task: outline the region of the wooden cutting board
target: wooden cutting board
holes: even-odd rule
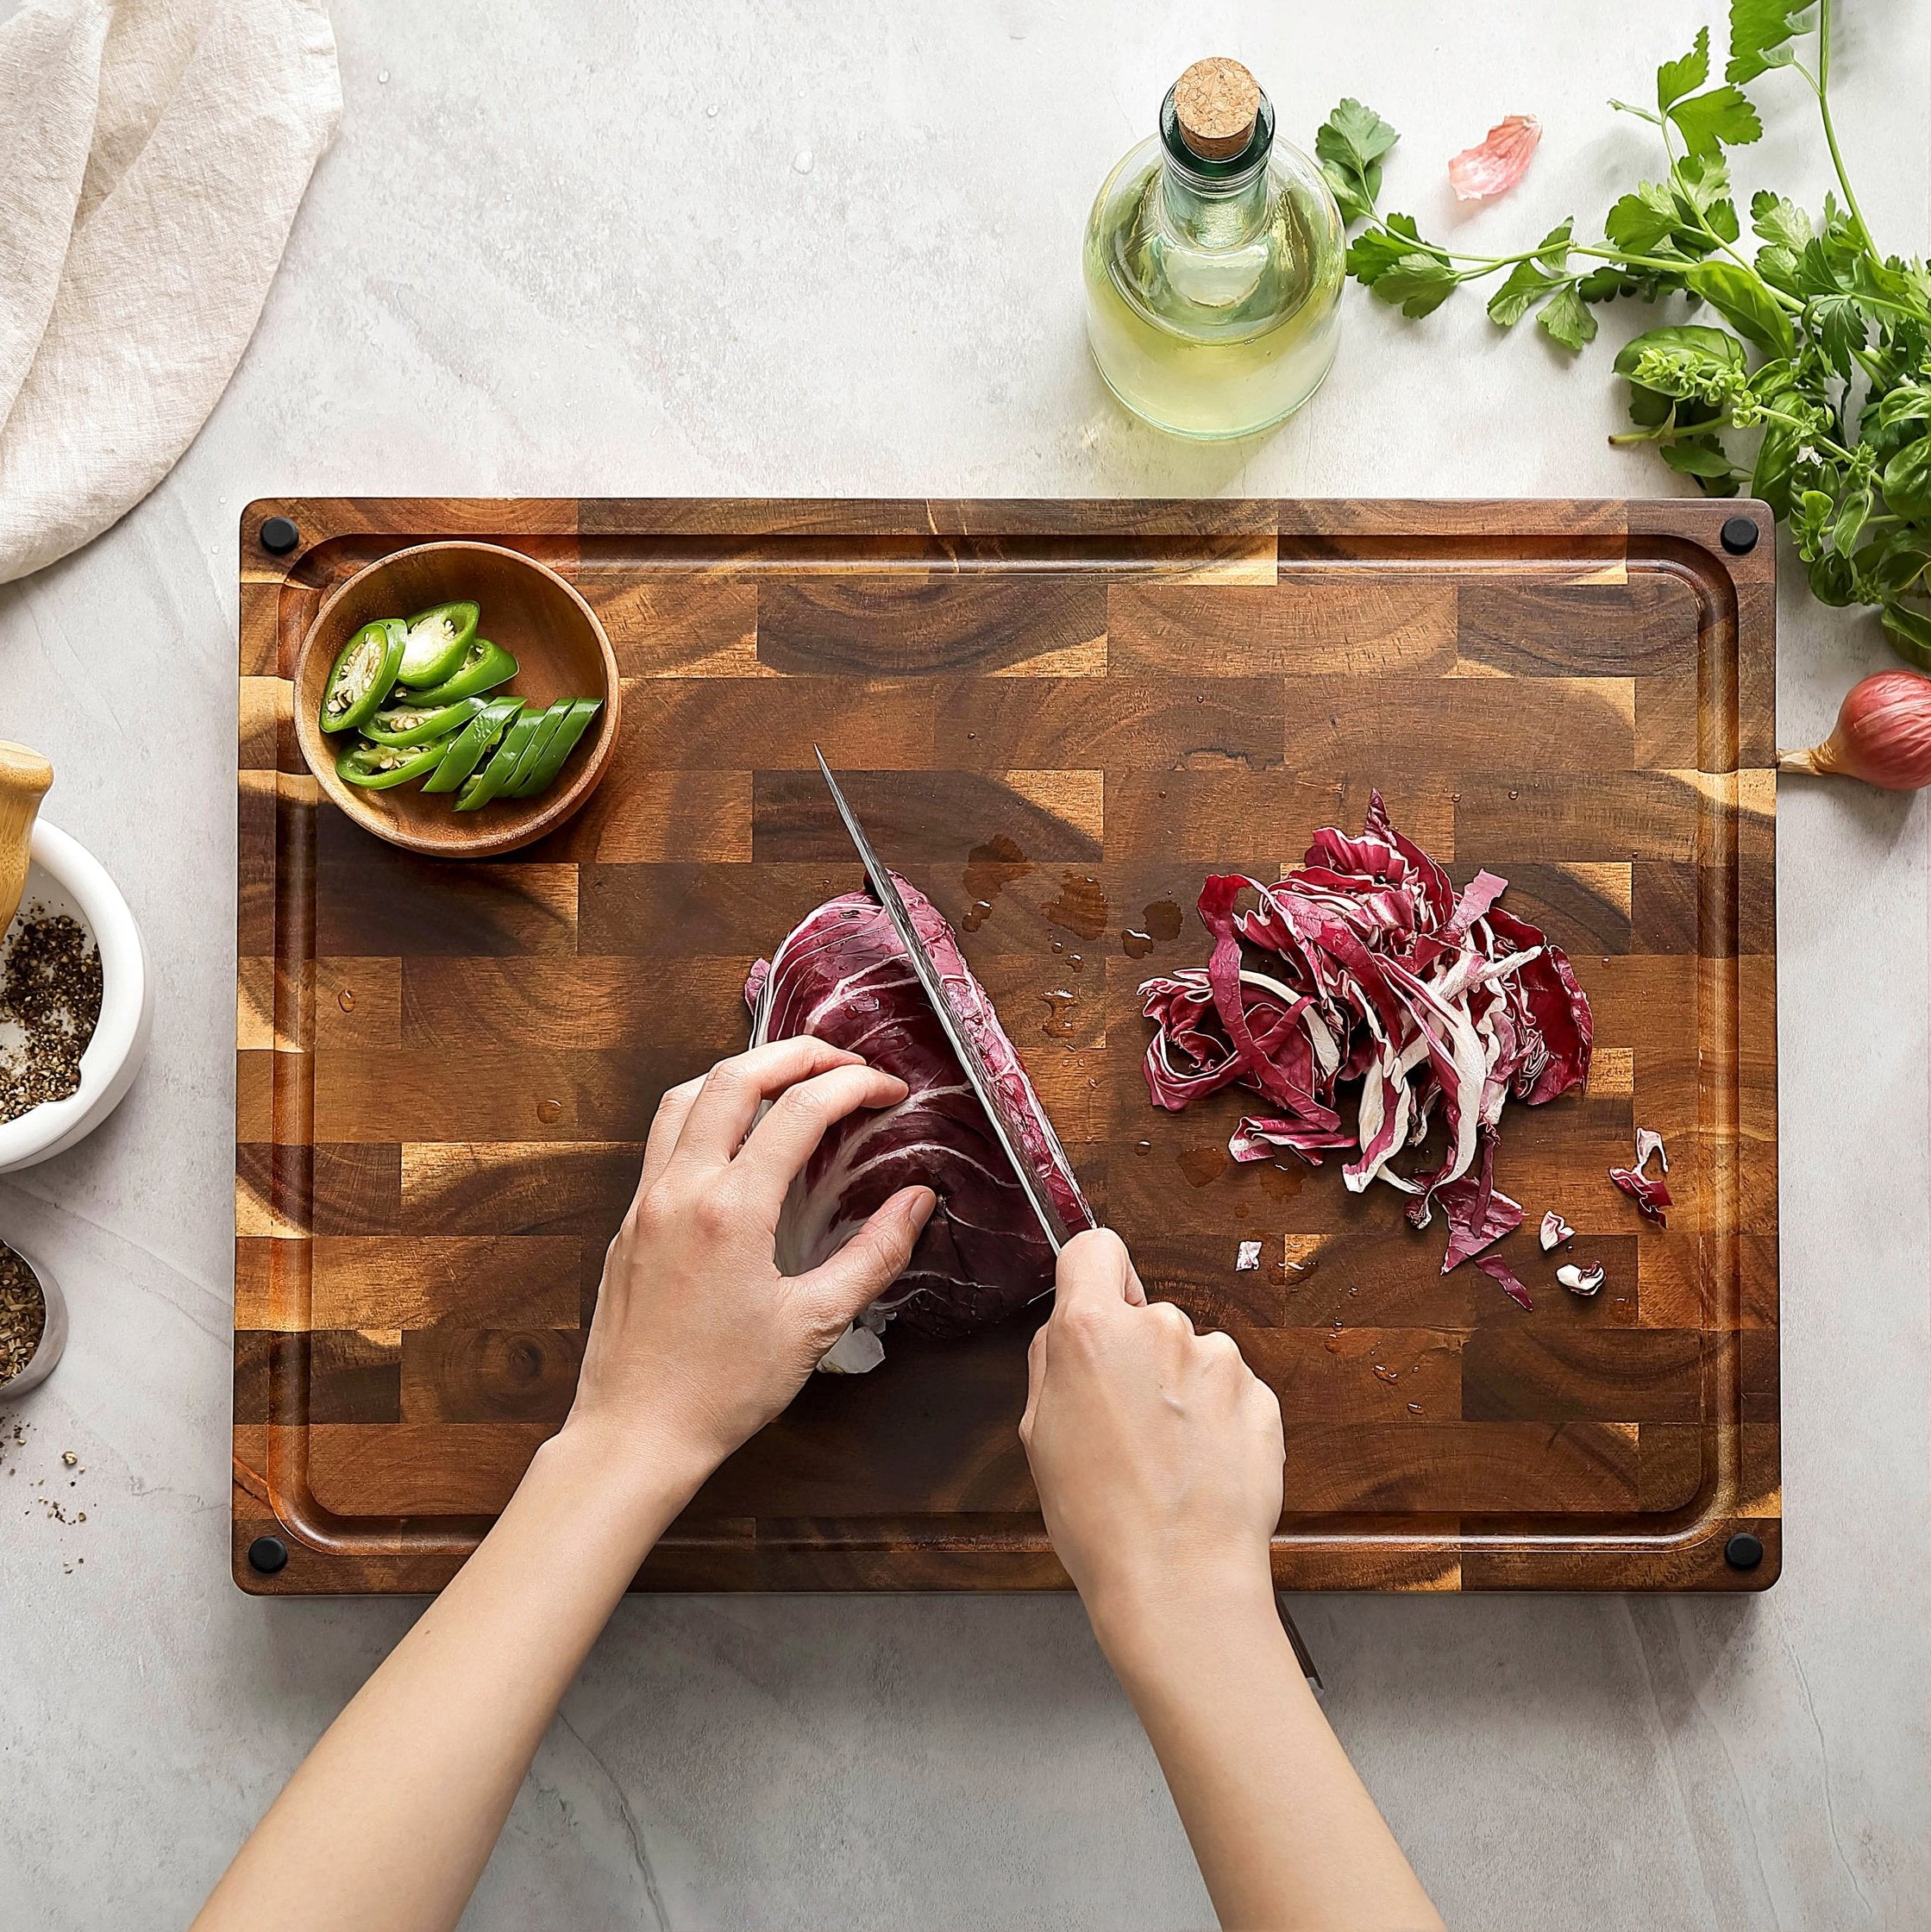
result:
[[[568,1407],[605,1246],[624,1208],[658,1095],[744,1042],[744,972],[819,900],[860,881],[811,759],[821,743],[884,853],[955,921],[1103,1216],[1131,1242],[1150,1287],[1232,1333],[1282,1398],[1288,1461],[1275,1571],[1287,1589],[1761,1588],[1778,1570],[1772,543],[1763,506],[1681,502],[890,502],[301,500],[251,505],[241,520],[235,1565],[244,1588],[279,1592],[429,1590],[450,1578]],[[1505,1248],[1535,1296],[1527,1314],[1471,1266],[1441,1276],[1442,1232],[1412,1234],[1391,1189],[1349,1196],[1336,1170],[1234,1169],[1219,1152],[1241,1104],[1230,1094],[1175,1117],[1147,1104],[1138,982],[1207,952],[1191,904],[1209,869],[1276,876],[1325,822],[1356,830],[1376,784],[1398,824],[1464,880],[1483,865],[1510,878],[1507,903],[1569,950],[1597,1018],[1589,1090],[1507,1113],[1496,1179],[1528,1212]],[[445,534],[481,536],[535,554],[570,576],[606,624],[626,681],[621,748],[584,812],[542,844],[493,862],[441,865],[375,843],[321,800],[293,743],[288,680],[301,635],[329,586],[387,549]],[[1027,1324],[950,1345],[895,1333],[875,1375],[813,1380],[785,1417],[720,1470],[643,1571],[645,1589],[1062,1588],[1017,1439]],[[1639,1123],[1667,1136],[1677,1206],[1664,1233],[1608,1185]],[[1533,1230],[1553,1205],[1609,1276],[1593,1302],[1558,1287]],[[287,1566],[263,1576],[246,1553],[264,1534],[286,1543]],[[271,514],[299,526],[286,558],[260,544]],[[1731,555],[1719,533],[1740,513],[1765,540]],[[1259,1239],[1263,1265],[1237,1272],[1238,1243]]]

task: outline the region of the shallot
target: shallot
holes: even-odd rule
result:
[[[1914,671],[1893,668],[1859,681],[1845,696],[1830,737],[1808,750],[1779,752],[1778,770],[1847,775],[1882,788],[1908,792],[1931,784],[1931,679]]]

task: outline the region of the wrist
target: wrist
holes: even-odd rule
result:
[[[573,1498],[589,1503],[636,1530],[648,1546],[687,1505],[715,1467],[716,1458],[667,1433],[634,1427],[618,1427],[607,1419],[572,1411],[562,1429],[538,1450],[551,1478]]]
[[[1264,1559],[1257,1564],[1227,1560],[1169,1567],[1154,1575],[1118,1578],[1092,1592],[1087,1605],[1097,1641],[1123,1682],[1170,1666],[1174,1659],[1199,1653],[1204,1646],[1223,1651],[1230,1643],[1256,1635],[1278,1636],[1282,1634],[1270,1571]]]

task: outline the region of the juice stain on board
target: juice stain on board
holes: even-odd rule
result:
[[[1006,887],[1034,870],[1033,865],[1013,839],[1001,833],[970,849],[961,881],[971,903],[962,923],[964,932],[978,932]]]

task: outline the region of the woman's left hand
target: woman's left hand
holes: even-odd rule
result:
[[[666,1458],[693,1490],[718,1464],[784,1408],[849,1322],[902,1272],[937,1199],[929,1188],[905,1188],[882,1205],[835,1256],[802,1276],[784,1276],[774,1260],[775,1230],[787,1192],[830,1126],[860,1108],[889,1107],[906,1098],[906,1084],[815,1038],[799,1037],[748,1051],[665,1095],[650,1130],[637,1192],[609,1252],[567,1433],[602,1435],[612,1454],[662,1468]]]

